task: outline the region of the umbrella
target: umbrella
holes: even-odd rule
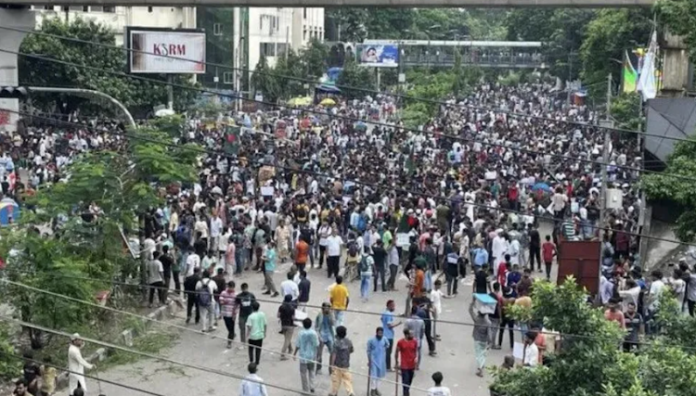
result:
[[[363,130],[363,131],[367,129],[367,125],[364,122],[360,121],[355,124],[355,128],[359,130]]]
[[[336,101],[334,99],[328,98],[324,98],[320,103],[321,105],[326,106],[332,106],[336,105]]]
[[[15,201],[9,198],[4,198],[0,203],[0,225],[6,225],[10,224],[10,217],[15,223],[19,219],[20,213],[19,207]]]
[[[542,190],[546,192],[551,192],[552,190],[549,186],[548,184],[540,182],[541,183],[537,183],[532,187],[532,191],[535,191]]]

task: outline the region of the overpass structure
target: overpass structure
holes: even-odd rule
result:
[[[185,7],[208,6],[233,7],[239,6],[260,7],[338,7],[342,6],[365,7],[477,7],[490,8],[494,7],[505,8],[528,7],[564,7],[605,8],[632,7],[645,7],[652,6],[657,0],[9,0],[5,4],[24,6],[36,5],[41,6],[68,6],[91,5],[124,6],[170,6]]]

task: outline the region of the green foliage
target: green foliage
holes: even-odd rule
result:
[[[268,61],[265,55],[262,55],[257,64],[251,77],[251,84],[255,93],[262,92],[265,101],[270,102],[275,102],[280,97],[281,89],[275,76],[271,75],[273,69],[268,65]]]
[[[21,373],[21,363],[17,359],[7,356],[16,354],[14,346],[12,344],[12,335],[7,322],[0,322],[0,380],[11,380],[17,378]]]
[[[361,89],[373,90],[375,87],[375,82],[374,69],[367,67],[360,67],[354,59],[348,58],[345,63],[342,71],[337,80],[336,84],[343,87],[349,87],[360,88],[360,90],[354,90],[342,88],[342,92],[346,95],[348,99],[361,98],[365,96],[366,92]]]
[[[374,39],[394,39],[447,40],[464,39],[465,35],[477,40],[496,40],[503,39],[505,35],[505,11],[495,10],[469,10],[453,8],[349,8],[326,8],[328,24],[327,32],[332,29],[335,33],[331,39],[352,42],[360,42],[367,38]]]
[[[696,233],[696,185],[687,178],[696,178],[696,140],[692,139],[684,142],[677,142],[672,153],[667,160],[667,168],[661,173],[642,174],[641,185],[650,200],[666,200],[682,206],[683,211],[675,224],[675,232],[678,238],[685,242],[695,241]],[[688,179],[673,177],[668,175],[683,176]]]
[[[617,121],[617,127],[632,130],[643,130],[643,117],[641,116],[642,102],[641,94],[637,93],[622,93],[612,99],[610,110],[610,115]]]
[[[24,53],[51,58],[66,62],[93,67],[97,70],[45,61],[40,59],[25,57],[19,57],[19,76],[21,85],[60,87],[74,87],[101,91],[115,98],[130,108],[150,108],[154,105],[167,102],[166,85],[123,77],[112,74],[112,72],[123,73],[126,67],[126,55],[121,49],[73,42],[40,35],[29,35],[22,43],[20,51]],[[41,32],[59,36],[70,37],[110,46],[115,46],[115,33],[108,28],[93,21],[86,21],[78,18],[66,23],[60,18],[44,19],[41,25]],[[85,98],[70,95],[38,94],[33,98],[36,104],[52,111],[71,113],[79,107],[83,114],[91,112],[108,115],[112,108],[107,104],[98,104]],[[195,91],[185,90],[177,90],[175,97],[175,107],[183,111],[197,94]],[[174,77],[174,83],[190,87],[194,86],[189,77],[184,75]],[[162,75],[147,76],[158,81],[166,82],[166,76]]]
[[[666,26],[671,33],[682,36],[684,41],[688,48],[690,58],[692,63],[696,63],[696,31],[693,26],[696,26],[696,3],[692,0],[662,0],[656,4],[656,9],[659,20],[657,24]]]
[[[513,10],[508,14],[506,22],[507,28],[507,38],[510,40],[541,41],[544,45],[542,52],[545,57],[551,74],[559,77],[563,80],[574,79],[579,75],[580,67],[577,57],[577,53],[582,45],[588,23],[595,15],[595,10],[565,8],[553,9],[546,9],[522,8]]]
[[[630,52],[635,49],[638,43],[644,43],[649,39],[652,27],[652,12],[648,9],[637,8],[633,9],[608,9],[599,11],[594,19],[588,24],[585,36],[580,51],[580,57],[582,64],[582,71],[581,75],[585,84],[596,84],[601,87],[606,87],[606,84],[601,84],[611,72],[615,81],[620,81],[622,64],[625,52]],[[606,89],[601,88],[600,93],[605,96]]]
[[[161,131],[165,133],[172,138],[177,138],[181,137],[184,130],[185,122],[185,118],[181,115],[176,114],[168,116],[155,118],[149,121],[149,126],[153,129]],[[202,109],[204,114],[207,116],[217,115],[219,112],[212,110],[214,106],[207,106]]]

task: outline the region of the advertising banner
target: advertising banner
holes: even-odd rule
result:
[[[398,67],[399,53],[398,45],[394,44],[359,44],[357,47],[357,59],[361,66],[380,67]]]
[[[180,29],[176,30],[169,29],[127,28],[127,47],[135,51],[129,51],[129,73],[196,74],[205,74],[206,46],[206,40],[205,33],[201,31]]]

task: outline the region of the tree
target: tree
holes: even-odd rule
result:
[[[541,41],[543,44],[542,53],[545,57],[551,74],[565,80],[574,80],[579,74],[581,65],[578,63],[577,54],[582,44],[587,26],[596,13],[592,10],[576,9],[539,9],[527,8],[514,10],[507,15],[508,40]]]
[[[337,85],[344,87],[350,87],[359,88],[357,90],[342,88],[343,93],[350,99],[364,97],[366,94],[364,90],[373,90],[375,85],[374,69],[369,67],[360,67],[353,58],[348,58],[346,61],[343,69],[337,80]]]
[[[640,94],[636,92],[630,93],[622,93],[612,99],[610,110],[610,113],[613,119],[615,119],[619,128],[634,130],[642,130],[643,118],[641,115],[642,107],[642,99]]]
[[[58,182],[38,191],[28,202],[36,208],[35,213],[25,209],[18,227],[4,231],[0,243],[0,256],[7,258],[6,278],[43,290],[85,301],[94,301],[97,291],[111,291],[109,280],[141,279],[145,272],[125,251],[122,233],[133,234],[140,230],[147,234],[153,227],[152,209],[163,204],[165,195],[161,190],[173,183],[191,182],[196,180],[195,166],[199,152],[195,144],[173,145],[168,133],[147,128],[137,130],[137,137],[126,136],[127,142],[119,151],[106,149],[83,154],[70,165],[65,174],[69,175],[69,182]],[[98,315],[96,311],[79,304],[30,291],[19,286],[5,285],[0,290],[4,302],[10,305],[24,321],[57,329],[74,331],[75,323],[89,323]],[[39,350],[52,340],[36,329],[27,329],[32,347]],[[37,224],[55,224],[52,237],[39,235]],[[94,215],[88,210],[91,204],[100,208],[100,214]],[[106,280],[102,282],[84,281],[80,276]]]
[[[452,92],[457,98],[464,89],[464,78],[462,70],[462,64],[461,55],[459,51],[455,51],[454,65],[453,69],[454,77],[454,81],[452,87]]]
[[[272,102],[276,102],[282,93],[277,77],[273,76],[273,70],[269,67],[267,59],[265,55],[262,55],[259,60],[255,68],[251,77],[251,83],[254,90],[255,94],[261,92],[263,95],[265,101]]]
[[[696,320],[682,315],[680,310],[674,309],[675,303],[673,296],[664,296],[673,302],[662,299],[657,316],[665,332],[647,340],[649,344],[640,345],[640,354],[622,352],[621,346],[625,333],[616,323],[605,319],[602,308],[595,308],[586,302],[586,293],[570,278],[561,285],[557,286],[545,281],[536,281],[533,288],[531,309],[512,306],[510,314],[517,319],[528,321],[543,321],[545,329],[553,329],[561,334],[561,348],[551,357],[551,364],[534,368],[524,368],[507,371],[496,371],[491,389],[494,394],[516,396],[543,395],[547,396],[586,395],[621,396],[694,395],[692,373],[696,368],[696,359],[691,346]],[[678,336],[683,344],[677,344],[672,340]],[[572,384],[572,389],[567,388],[567,384]]]
[[[126,66],[126,57],[123,50],[116,47],[115,34],[108,28],[93,21],[86,21],[79,18],[66,22],[58,18],[44,20],[41,25],[41,32],[54,35],[74,38],[105,46],[79,43],[41,35],[30,35],[21,43],[20,52],[76,64],[75,66],[27,57],[19,57],[19,77],[21,85],[82,88],[97,90],[112,96],[130,108],[144,107],[150,110],[153,105],[167,102],[166,84],[167,78],[163,75],[152,75],[147,77],[163,83],[156,83],[118,76],[111,73],[123,73]],[[91,110],[102,115],[111,113],[112,109],[78,96],[38,94],[33,97],[37,105],[42,106],[48,110],[67,114],[73,112],[79,108],[83,114]],[[184,110],[197,94],[194,90],[177,90],[175,97],[175,108]],[[189,76],[181,75],[174,78],[175,84],[193,87]],[[76,65],[88,66],[96,69],[88,69]]]
[[[606,93],[605,84],[608,74],[612,74],[615,82],[621,80],[621,71],[625,52],[635,49],[638,43],[644,43],[649,40],[652,27],[652,12],[648,9],[635,8],[637,9],[608,9],[599,11],[597,15],[589,24],[580,51],[580,57],[582,64],[582,71],[581,75],[585,84],[590,85],[596,84],[602,89],[592,90],[602,96]]]
[[[327,63],[329,56],[329,49],[327,45],[316,39],[312,39],[305,48],[300,51],[300,57],[306,67],[306,71],[305,78],[315,79],[318,80],[324,74],[327,69]]]
[[[696,30],[693,29],[696,24],[696,2],[689,0],[664,0],[656,3],[656,9],[660,25],[665,25],[671,33],[682,36],[688,48],[690,58],[692,63],[696,63]]]
[[[675,143],[673,154],[668,157],[666,169],[661,173],[643,174],[641,184],[650,200],[665,200],[681,206],[682,212],[675,224],[675,232],[680,241],[691,242],[696,239],[696,184],[688,179],[696,178],[696,139],[692,139],[688,141]],[[678,178],[678,176],[686,177],[684,179]]]

